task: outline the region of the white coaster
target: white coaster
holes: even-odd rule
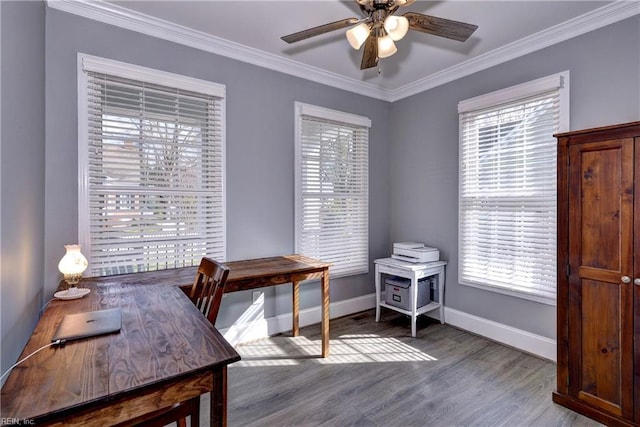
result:
[[[78,299],[83,297],[90,293],[90,289],[84,288],[74,288],[76,287],[63,291],[55,292],[54,297],[59,299],[68,300]]]

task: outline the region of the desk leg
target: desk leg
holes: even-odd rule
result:
[[[375,321],[379,323],[380,317],[380,313],[381,309],[380,305],[381,297],[381,274],[379,271],[378,263],[375,266],[375,280],[376,302],[376,314]]]
[[[294,337],[299,335],[299,282],[295,280],[292,284],[292,311],[293,315],[292,334]]]
[[[323,271],[322,282],[322,351],[322,357],[325,358],[329,356],[329,302],[330,297],[329,292],[329,273],[328,268]]]
[[[416,330],[417,308],[417,304],[418,282],[417,275],[418,274],[414,273],[411,280],[412,281],[411,286],[411,323],[412,337],[416,337]]]
[[[444,303],[444,299],[445,277],[445,267],[442,265],[440,274],[438,276],[438,291],[440,307],[439,310],[441,324],[445,324]]]
[[[210,408],[210,427],[226,427],[227,425],[227,365],[213,369],[213,388],[210,394],[211,407]]]

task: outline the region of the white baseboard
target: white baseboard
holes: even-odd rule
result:
[[[268,336],[292,330],[292,313],[287,313],[273,317],[260,319],[240,324],[235,324],[220,331],[226,339],[231,345],[235,345],[268,337]],[[331,319],[375,308],[375,293],[333,303],[330,303],[330,317]],[[321,307],[317,306],[299,311],[299,326],[302,327],[309,325],[316,324],[321,322]]]
[[[447,307],[445,307],[445,322],[453,326],[535,355],[556,362],[556,340],[535,334]],[[233,346],[239,344],[264,338],[279,333],[290,331],[292,327],[292,314],[288,313],[273,317],[260,319],[232,326],[220,331]],[[362,296],[330,304],[330,318],[336,318],[366,310],[375,308],[375,293]],[[301,327],[319,323],[321,319],[321,311],[319,306],[299,311],[299,321]],[[438,310],[434,310],[429,316],[439,320]]]
[[[555,362],[557,357],[556,350],[556,340],[535,334],[503,324],[450,308],[445,307],[445,319],[446,323],[459,328],[518,349]]]

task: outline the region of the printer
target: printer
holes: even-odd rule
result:
[[[439,260],[439,250],[435,248],[425,246],[423,243],[413,242],[399,242],[393,244],[393,252],[391,256],[392,258],[413,263],[425,263],[437,261]]]

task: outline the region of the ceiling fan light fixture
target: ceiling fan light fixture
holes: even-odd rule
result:
[[[378,58],[385,58],[391,56],[397,52],[397,48],[393,40],[387,35],[380,37],[379,36],[377,40],[378,46]]]
[[[409,28],[409,23],[407,18],[403,16],[399,16],[389,15],[384,22],[384,28],[390,38],[395,41],[401,40],[407,33]]]
[[[415,12],[400,12],[396,15],[398,8],[413,4],[417,0],[354,0],[357,4],[363,17],[358,19],[354,17],[331,22],[280,37],[283,41],[290,44],[337,30],[347,31],[345,35],[349,44],[354,50],[358,50],[364,46],[359,69],[364,70],[378,66],[379,59],[391,56],[397,52],[396,42],[402,39],[407,34],[408,30],[414,30],[433,35],[463,42],[467,40],[478,27],[474,25]]]
[[[346,36],[349,43],[353,49],[358,50],[364,43],[368,37],[370,32],[369,25],[364,22],[346,31]]]

